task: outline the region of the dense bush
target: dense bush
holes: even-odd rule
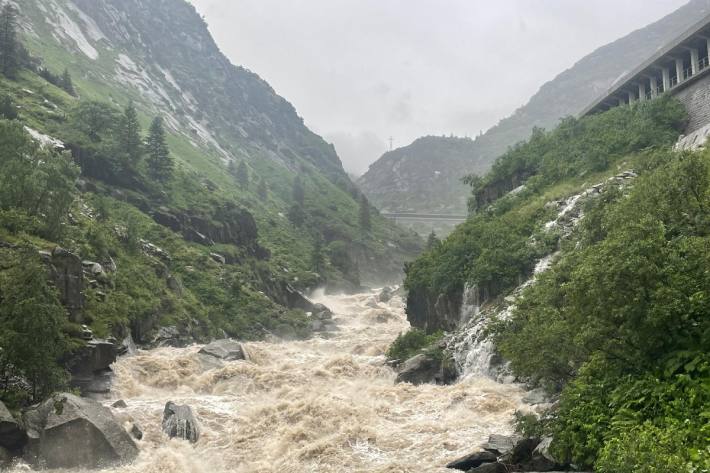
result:
[[[437,332],[432,334],[428,334],[421,330],[414,328],[407,332],[399,334],[386,353],[388,359],[402,362],[416,355],[426,349],[429,349],[442,338],[443,332]]]

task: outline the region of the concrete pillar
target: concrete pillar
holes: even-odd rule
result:
[[[663,90],[664,92],[668,91],[671,87],[670,82],[670,69],[668,68],[663,68],[662,71]]]
[[[679,58],[676,58],[675,60],[677,79],[677,83],[681,83],[683,80],[683,60]]]
[[[631,91],[628,91],[628,103],[631,104],[636,100],[635,93]]]
[[[696,75],[699,71],[699,53],[698,49],[692,48],[690,49],[691,63],[691,69],[692,75]]]
[[[618,97],[618,106],[621,106],[626,105],[626,101],[625,99],[620,97],[619,99]]]
[[[652,98],[656,98],[658,94],[658,81],[656,76],[654,76],[650,78],[650,80],[651,94]]]
[[[645,82],[641,82],[639,83],[638,84],[639,96],[639,100],[641,101],[645,101],[646,99],[646,87]]]
[[[708,55],[709,61],[710,63],[710,38],[708,38],[706,39]]]

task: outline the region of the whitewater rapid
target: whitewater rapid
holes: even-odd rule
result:
[[[123,399],[129,407],[115,411],[127,420],[134,419],[144,432],[139,458],[132,464],[108,471],[139,473],[163,473],[380,472],[395,473],[446,472],[445,463],[471,451],[493,433],[511,433],[510,421],[524,394],[519,385],[499,384],[487,378],[468,378],[453,386],[394,384],[395,372],[385,364],[384,352],[399,333],[408,330],[402,299],[396,296],[389,303],[377,303],[374,293],[349,296],[320,296],[315,299],[332,309],[339,331],[304,341],[270,341],[245,343],[250,361],[237,361],[210,368],[202,363],[198,347],[157,349],[122,358],[113,366],[116,373],[113,400]],[[163,407],[168,400],[192,406],[201,424],[201,439],[195,444],[169,439],[160,431]]]

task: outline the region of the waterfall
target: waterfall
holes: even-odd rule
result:
[[[498,356],[496,348],[489,335],[489,325],[492,320],[507,320],[515,308],[515,302],[524,289],[532,285],[540,275],[549,269],[560,252],[556,250],[537,261],[531,276],[511,292],[499,305],[484,307],[486,301],[481,301],[480,291],[477,285],[466,284],[461,308],[459,329],[449,338],[448,347],[452,354],[459,373],[463,379],[485,376],[502,381],[510,381],[512,378],[505,362]],[[582,205],[587,199],[600,195],[608,184],[626,185],[638,175],[630,170],[607,179],[563,200],[551,202],[558,210],[555,218],[545,223],[542,228],[547,232],[558,231],[561,239],[569,237],[576,225],[583,217]]]

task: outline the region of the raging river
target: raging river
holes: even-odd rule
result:
[[[128,407],[120,414],[133,419],[144,431],[139,458],[132,464],[115,469],[121,472],[160,473],[375,472],[400,473],[452,471],[442,467],[449,461],[470,452],[492,433],[510,433],[512,413],[521,405],[522,389],[514,384],[499,384],[488,378],[469,376],[452,386],[394,384],[395,371],[386,364],[384,352],[397,335],[408,328],[402,298],[394,297],[389,303],[377,303],[373,293],[346,296],[317,296],[313,299],[332,308],[339,331],[304,341],[270,341],[245,343],[250,361],[227,362],[220,366],[206,366],[197,353],[200,347],[155,349],[122,358],[114,365],[115,376],[112,400],[124,399]],[[200,421],[201,437],[196,444],[168,439],[160,430],[163,408],[168,400],[191,405]],[[14,471],[28,471],[18,465]]]

